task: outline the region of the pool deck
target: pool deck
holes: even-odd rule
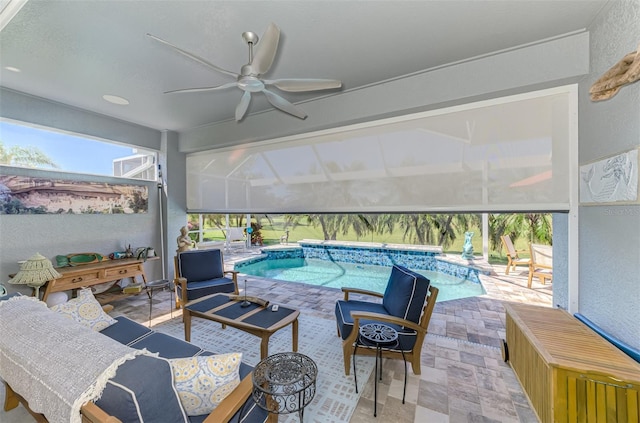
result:
[[[510,367],[502,361],[499,346],[505,335],[505,321],[504,302],[528,303],[548,307],[552,305],[552,289],[550,284],[543,285],[534,280],[532,288],[527,288],[527,269],[520,268],[508,276],[504,274],[505,266],[492,266],[482,260],[473,260],[473,265],[485,268],[490,275],[480,275],[487,294],[480,296],[437,303],[430,323],[429,330],[422,352],[422,374],[418,376],[408,371],[406,403],[402,404],[402,381],[404,376],[401,360],[389,360],[385,362],[383,380],[379,385],[377,421],[384,422],[509,422],[529,423],[538,421]],[[335,300],[342,298],[341,290],[241,275],[239,285],[242,290],[246,278],[249,295],[267,298],[272,302],[296,307],[305,313],[334,321]],[[144,295],[121,300],[114,304],[119,312],[146,324],[148,317],[148,298]],[[373,379],[370,379],[350,421],[354,423],[373,421]],[[161,292],[153,297],[153,323],[170,318],[170,297],[168,292]],[[260,254],[260,248],[233,249],[224,253],[225,266],[230,270],[236,262]],[[470,264],[459,257],[447,256],[447,260]],[[173,310],[173,318],[182,312]]]

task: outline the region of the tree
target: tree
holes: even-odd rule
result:
[[[351,229],[354,231],[357,239],[365,236],[369,233],[373,234],[376,230],[375,223],[376,219],[376,215],[352,214],[308,214],[306,217],[306,222],[314,227],[320,226],[325,240],[336,240],[338,234],[347,235]],[[298,221],[293,219],[287,219],[287,226],[291,221],[293,227],[297,226]]]
[[[507,214],[494,214],[489,216],[490,236],[491,247],[495,250],[500,250],[501,243],[500,236],[505,235],[509,235],[513,241],[520,238],[527,238],[529,242],[539,242],[551,245],[552,241],[552,219],[551,214],[545,213],[509,213]]]
[[[403,240],[411,244],[432,245],[436,242],[434,218],[433,215],[423,214],[401,214],[398,219],[398,223],[403,235]]]
[[[369,232],[373,234],[374,230],[372,223],[371,223],[374,217],[372,215],[356,214],[348,214],[342,216],[342,220],[340,222],[340,227],[342,235],[347,235],[352,228],[355,233],[357,241],[362,237],[366,236]]]
[[[325,214],[308,214],[307,217],[307,222],[315,227],[320,226],[323,232],[324,240],[337,240],[337,234],[340,228],[341,223],[342,215]]]
[[[446,248],[453,244],[459,234],[464,234],[470,227],[479,227],[481,224],[481,219],[480,215],[474,214],[437,214],[433,216],[433,224],[436,230],[439,234],[439,238],[437,244],[445,248]]]
[[[32,167],[32,168],[43,167],[60,168],[57,164],[43,152],[38,148],[30,146],[25,147],[16,145],[9,148],[5,147],[4,143],[0,140],[0,164],[17,166]]]

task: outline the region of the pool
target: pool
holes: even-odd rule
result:
[[[364,289],[384,293],[392,267],[367,264],[339,262],[314,258],[294,257],[292,258],[284,258],[264,259],[240,265],[236,265],[236,269],[244,274],[285,281],[306,283],[312,285],[336,288],[349,287]],[[435,271],[420,269],[411,269],[429,278],[431,283],[439,289],[438,302],[486,294],[481,283],[476,282]]]

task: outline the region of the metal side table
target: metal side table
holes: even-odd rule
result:
[[[161,291],[167,288],[170,288],[170,281],[165,279],[159,280],[148,282],[145,287],[147,294],[149,298],[149,317],[148,322],[150,328],[151,326],[152,309],[153,301],[153,296],[156,291]],[[171,294],[171,301],[170,305],[171,309],[171,318],[173,309],[172,305],[173,301],[173,291],[170,290]]]
[[[252,377],[253,383],[252,397],[256,404],[270,413],[279,414],[298,413],[301,423],[303,419],[304,409],[314,398],[316,389],[317,366],[313,360],[305,355],[294,352],[288,352],[271,355],[259,362],[254,369]]]
[[[385,324],[379,323],[370,323],[362,325],[359,329],[359,335],[355,343],[353,357],[354,377],[356,392],[358,392],[357,382],[356,361],[357,346],[372,347],[376,349],[375,359],[374,388],[374,417],[377,417],[377,400],[378,380],[382,381],[382,350],[386,348],[393,349],[400,349],[403,358],[405,371],[404,378],[403,397],[402,404],[406,403],[405,402],[407,371],[406,366],[406,361],[403,350],[400,347],[398,332],[393,328]]]

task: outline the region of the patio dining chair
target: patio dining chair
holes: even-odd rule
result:
[[[176,308],[180,308],[188,302],[204,296],[219,293],[227,293],[238,294],[237,271],[225,271],[221,249],[208,249],[206,250],[194,250],[179,252],[175,258],[175,277],[174,281],[176,293]]]
[[[526,250],[516,250],[511,240],[510,236],[504,235],[500,237],[503,245],[506,251],[508,262],[505,271],[505,275],[509,275],[510,270],[515,270],[517,266],[528,266],[532,263],[530,259],[522,258],[518,257],[520,252],[526,252]]]
[[[421,348],[427,333],[428,326],[435,304],[438,292],[436,287],[430,285],[430,281],[425,276],[411,271],[401,266],[394,265],[391,272],[384,295],[373,291],[343,287],[344,299],[336,302],[335,312],[338,334],[343,339],[343,353],[345,374],[350,375],[351,356],[354,352],[354,347],[361,325],[376,322],[383,323],[395,329],[398,333],[398,346],[393,348],[385,348],[382,352],[383,357],[398,359],[404,359],[411,363],[414,374],[419,375],[421,371],[420,364]],[[381,303],[349,299],[349,293],[367,295],[383,299]],[[363,355],[375,355],[377,349],[359,345],[358,354]]]

